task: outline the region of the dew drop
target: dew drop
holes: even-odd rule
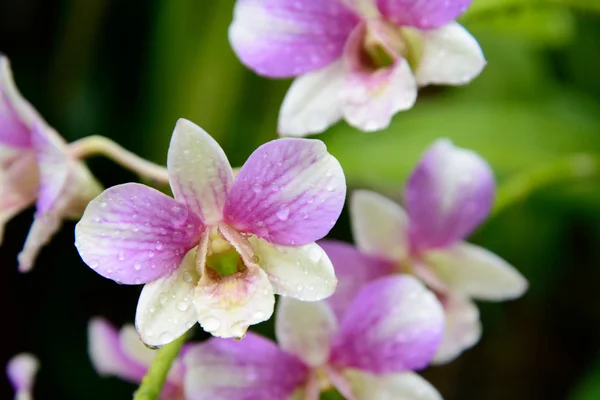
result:
[[[331,184],[329,185],[328,185],[326,189],[328,190],[326,191],[332,192],[334,190],[334,186]]]
[[[168,298],[168,295],[166,293],[162,292],[159,296],[159,303],[163,305],[167,302]]]
[[[261,320],[265,318],[265,314],[261,311],[257,311],[253,313],[253,318],[256,320]]]
[[[102,201],[100,204],[101,207],[104,208],[108,205],[107,204],[105,201]]]
[[[149,251],[148,254],[148,258],[152,258],[154,257],[154,253],[153,251]]]
[[[308,256],[311,261],[315,263],[321,260],[322,256],[322,250],[318,247],[315,246],[310,248]]]
[[[141,280],[139,277],[135,279],[134,282],[134,283],[139,285],[140,283],[141,285]]]
[[[204,321],[202,325],[205,330],[209,332],[212,332],[218,329],[221,325],[220,321],[217,319],[213,317],[209,317]]]
[[[262,186],[258,183],[256,183],[252,185],[252,188],[255,193],[257,193],[261,192],[262,188]]]
[[[142,266],[140,261],[135,261],[133,265],[135,270],[140,270]]]
[[[124,251],[122,250],[121,250],[118,255],[118,259],[122,261],[123,260],[125,259]]]
[[[156,243],[155,249],[156,247],[156,250],[160,250],[158,251],[162,250],[163,246],[162,242],[158,241]]]
[[[189,306],[187,302],[182,301],[177,304],[177,309],[180,311],[185,311],[187,310]]]
[[[276,213],[277,218],[281,220],[281,221],[285,221],[288,219],[290,211],[288,207],[284,205],[283,207],[282,205]]]
[[[94,260],[96,259],[92,260],[91,260],[89,264],[90,268],[95,269],[99,266],[99,264],[98,260]]]
[[[183,274],[183,280],[188,283],[191,283],[193,278],[191,274],[189,272],[185,271]]]
[[[298,292],[301,292],[303,290],[303,286],[302,284],[298,284],[296,288]]]

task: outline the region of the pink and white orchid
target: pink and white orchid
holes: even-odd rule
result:
[[[95,369],[102,376],[114,376],[133,383],[140,383],[148,370],[156,355],[156,351],[148,348],[141,342],[133,325],[125,325],[119,331],[111,324],[103,318],[98,317],[91,320],[88,325],[88,349],[90,358]],[[176,359],[171,367],[161,394],[160,399],[169,400],[183,399],[183,364],[180,359]]]
[[[39,361],[34,355],[27,353],[22,353],[15,356],[8,362],[6,372],[9,380],[15,392],[14,400],[33,400],[33,388],[35,377],[39,369]]]
[[[499,301],[519,297],[526,291],[528,284],[521,274],[501,258],[482,248],[462,241],[488,216],[494,195],[494,177],[489,165],[475,152],[455,147],[449,140],[443,139],[432,144],[410,177],[405,192],[406,213],[397,203],[370,191],[357,191],[351,196],[350,209],[353,234],[358,250],[344,243],[327,241],[320,242],[332,261],[339,279],[339,288],[330,300],[337,314],[341,314],[359,289],[371,280],[394,273],[409,273],[421,278],[438,294],[446,312],[446,333],[434,360],[437,363],[449,362],[478,341],[482,332],[477,308],[471,299]]]
[[[274,311],[274,293],[307,301],[316,301],[331,296],[337,284],[331,263],[320,247],[314,242],[327,234],[341,213],[346,193],[345,179],[340,165],[321,141],[304,139],[280,139],[264,144],[251,155],[236,177],[222,149],[213,138],[193,123],[183,119],[178,121],[169,147],[167,167],[174,199],[144,185],[132,183],[116,186],[105,191],[90,203],[76,229],[76,245],[83,260],[100,275],[125,284],[145,284],[139,299],[136,315],[136,327],[143,341],[150,346],[162,346],[183,334],[198,321],[206,331],[221,337],[243,337],[249,325],[268,320]]]
[[[318,400],[320,392],[335,387],[349,400],[413,399],[418,400],[441,400],[439,393],[426,381],[412,371],[426,367],[436,351],[443,333],[443,310],[434,295],[417,280],[407,275],[396,275],[377,280],[362,288],[339,321],[327,301],[308,303],[286,298],[281,299],[276,317],[276,335],[279,345],[252,333],[240,342],[215,338],[190,348],[184,358],[186,371],[184,385],[185,397],[190,400],[291,399]]]
[[[25,243],[23,251],[19,254],[19,269],[24,272],[31,269],[39,252],[59,228],[63,218],[76,219],[80,217],[88,201],[100,193],[101,188],[85,165],[70,155],[65,141],[50,127],[30,104],[20,94],[14,82],[8,59],[0,54],[0,243],[5,223],[13,217],[36,202],[36,210],[35,219]]]
[[[351,125],[365,131],[374,131],[387,128],[394,113],[411,108],[415,102],[418,88],[431,84],[464,85],[479,75],[486,63],[477,41],[454,20],[468,8],[472,0],[297,0],[237,0],[234,17],[229,31],[230,43],[242,62],[261,75],[274,78],[297,77],[288,92],[281,108],[279,118],[279,133],[286,136],[302,136],[321,132],[343,118]]]

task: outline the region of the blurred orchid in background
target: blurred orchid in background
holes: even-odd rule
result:
[[[15,400],[33,400],[33,387],[36,375],[39,369],[39,361],[34,355],[27,353],[22,353],[13,357],[7,364],[6,371],[8,378],[15,392]]]
[[[139,384],[142,380],[155,357],[156,351],[145,347],[141,341],[133,325],[125,325],[119,331],[105,319],[97,317],[88,322],[88,349],[90,358],[97,372],[103,376],[114,376],[130,382]],[[167,400],[176,400],[183,399],[183,364],[178,358],[172,365],[163,388],[160,399]]]
[[[229,33],[231,45],[242,62],[261,75],[274,78],[297,77],[288,92],[281,108],[279,118],[279,133],[286,136],[301,136],[322,132],[336,122],[343,118],[351,125],[365,131],[374,131],[387,128],[394,113],[411,108],[416,100],[418,88],[431,84],[460,85],[466,84],[479,75],[486,63],[477,41],[454,20],[468,8],[472,0],[439,0],[417,1],[395,0],[303,0],[290,2],[285,0],[238,0]]]
[[[279,346],[265,338],[250,333],[240,342],[214,338],[190,348],[184,358],[186,371],[184,385],[186,398],[190,400],[287,399],[297,398],[316,400],[321,392],[334,387],[348,399],[359,400],[407,399],[434,400],[442,399],[434,387],[413,372],[428,365],[438,346],[443,332],[443,310],[434,295],[417,280],[407,275],[397,275],[380,279],[365,286],[348,307],[342,318],[338,320],[327,301],[307,303],[288,298],[281,298],[276,317],[276,335]]]
[[[78,219],[89,201],[101,192],[101,187],[84,164],[70,155],[66,142],[50,127],[30,104],[22,97],[14,83],[8,59],[0,54],[0,145],[0,243],[5,223],[23,210],[36,202],[36,212],[34,221],[22,251],[19,255],[19,270],[25,272],[31,269],[40,250],[47,243],[60,227],[63,219]]]
[[[337,160],[329,154],[321,141],[304,139],[280,139],[264,144],[253,153],[235,177],[224,152],[215,140],[200,128],[187,120],[180,120],[176,126],[169,149],[167,167],[174,199],[144,185],[132,183],[111,187],[90,203],[76,229],[76,245],[83,260],[100,275],[125,284],[146,284],[141,293],[136,314],[136,327],[145,344],[161,346],[181,336],[198,321],[205,330],[216,336],[242,338],[249,326],[269,319],[273,312],[275,293],[310,301],[320,300],[332,294],[337,284],[331,263],[320,247],[314,242],[327,234],[341,213],[346,193],[344,174]]]
[[[359,289],[371,280],[394,273],[414,274],[436,292],[445,309],[446,317],[446,333],[434,360],[438,363],[449,362],[480,339],[481,331],[478,310],[471,299],[499,301],[519,297],[527,290],[528,283],[513,267],[496,255],[480,247],[462,241],[488,216],[494,196],[494,180],[492,171],[486,162],[474,152],[456,147],[449,140],[440,139],[429,148],[409,178],[405,191],[406,212],[396,203],[371,191],[355,191],[351,197],[350,208],[353,235],[358,249],[340,242],[324,241],[319,242],[333,262],[340,284],[338,289],[330,301],[338,315],[342,314]]]

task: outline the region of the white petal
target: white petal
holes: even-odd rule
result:
[[[138,303],[136,314],[136,328],[142,340],[149,346],[161,346],[171,342],[181,336],[195,324],[198,319],[192,302],[196,285],[200,278],[195,267],[195,258],[196,250],[192,249],[186,256],[180,266],[169,275],[146,284],[141,293]]]
[[[206,269],[204,274],[196,289],[194,296],[194,304],[199,322],[204,330],[215,336],[226,338],[243,338],[249,326],[268,320],[272,316],[275,300],[272,286],[265,272],[255,265],[246,265],[246,270],[237,272],[231,275],[221,276]]]
[[[337,330],[337,321],[330,306],[325,302],[304,302],[289,298],[283,297],[279,301],[275,325],[277,341],[282,349],[297,356],[307,364],[314,367],[322,365],[328,360],[331,341]]]
[[[354,191],[351,198],[350,209],[353,236],[358,248],[363,252],[380,256],[396,261],[403,259],[408,255],[408,217],[400,205],[374,192],[364,190]]]
[[[463,85],[468,83],[480,74],[487,63],[478,42],[463,27],[453,22],[438,29],[422,31],[422,52],[415,75],[419,86],[423,86],[431,84]]]
[[[284,136],[303,136],[322,132],[342,118],[340,97],[344,76],[344,70],[342,61],[336,61],[327,67],[301,76],[295,79],[287,93],[280,110],[278,126],[279,133]]]
[[[144,345],[140,338],[138,333],[133,325],[129,324],[122,327],[119,332],[119,342],[125,354],[140,364],[148,367],[150,366],[156,354],[156,351],[150,349]]]
[[[412,108],[417,98],[417,85],[407,60],[399,60],[391,67],[367,73],[360,71],[347,75],[342,92],[342,110],[344,117],[349,124],[364,131],[376,131],[386,128],[395,114],[400,111]]]
[[[169,147],[167,165],[170,184],[175,198],[185,202],[206,224],[210,225],[220,221],[227,194],[233,182],[233,171],[223,150],[213,138],[201,128],[190,121],[181,118],[177,123]]]
[[[473,302],[466,298],[459,296],[449,296],[444,301],[444,308],[446,325],[443,338],[432,362],[434,364],[445,364],[454,360],[465,350],[472,347],[479,341],[482,331],[478,308]]]
[[[344,371],[344,375],[351,384],[356,400],[442,400],[442,397],[436,389],[427,381],[415,373],[410,372],[390,374],[375,375],[357,370],[351,369]]]
[[[494,254],[480,247],[467,243],[460,243],[446,249],[427,252],[425,256],[426,260],[435,270],[440,280],[446,284],[450,291],[457,292],[476,299],[500,301],[519,297],[524,294],[528,287],[528,282],[517,270],[501,258]]]
[[[329,258],[319,245],[313,243],[303,246],[291,247],[274,245],[262,239],[252,236],[250,240],[254,248],[255,254],[258,258],[258,263],[268,276],[274,288],[275,293],[305,301],[317,301],[331,296],[335,290],[337,283],[333,266]]]

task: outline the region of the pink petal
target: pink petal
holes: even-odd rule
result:
[[[388,19],[400,26],[409,26],[424,29],[434,29],[454,20],[467,10],[473,0],[376,0],[382,14]]]
[[[332,340],[337,331],[337,320],[331,308],[327,303],[322,301],[312,302],[306,302],[284,297],[279,300],[275,321],[276,337],[280,347],[285,351],[298,357],[306,364],[313,367],[318,367],[325,364],[329,356]]]
[[[423,368],[431,361],[441,340],[444,327],[444,311],[433,293],[411,275],[392,275],[375,281],[364,287],[348,308],[340,327],[340,331],[333,345],[331,363],[337,366],[355,368],[375,373],[400,372]]]
[[[477,306],[472,301],[465,297],[454,295],[443,297],[443,303],[446,319],[446,323],[444,336],[432,362],[434,364],[445,364],[450,362],[457,358],[463,352],[472,347],[479,341],[482,331],[482,327]]]
[[[241,170],[235,181],[227,200],[224,213],[226,221],[241,232],[250,232],[272,243],[292,246],[308,244],[325,236],[336,222],[341,212],[345,198],[346,188],[344,173],[338,161],[328,153],[325,144],[319,140],[287,138],[272,141],[261,146],[252,154]]]
[[[450,245],[469,235],[489,214],[494,195],[494,179],[492,170],[485,160],[472,151],[456,147],[448,139],[440,139],[429,148],[410,177],[405,191],[406,206],[410,221],[409,235],[412,248],[420,250]]]
[[[280,350],[274,342],[249,332],[246,337],[239,341],[214,338],[195,346],[188,351],[184,359],[186,368],[185,385],[185,395],[187,400],[246,400],[269,399],[289,399],[295,391],[305,385],[308,379],[308,368],[297,358]]]
[[[325,251],[333,264],[338,280],[338,286],[335,293],[326,300],[331,306],[337,317],[341,319],[344,313],[350,304],[359,292],[365,285],[374,280],[392,273],[394,268],[394,264],[386,260],[364,254],[360,252],[352,245],[337,241],[323,240],[318,243]]]
[[[234,18],[229,30],[229,37],[232,47],[242,62],[259,74],[271,77],[288,77],[300,75],[324,67],[341,56],[345,41],[353,27],[357,24],[358,18],[339,0],[302,0],[291,2],[287,0],[238,0],[235,7]]]
[[[198,217],[183,204],[167,196],[156,190],[140,184],[130,183],[116,186],[106,190],[89,204],[81,220],[76,227],[76,245],[83,260],[100,275],[124,284],[137,284],[149,282],[168,274],[180,265],[186,253],[199,242],[204,226]]]
[[[362,24],[354,30],[345,49],[345,58],[350,68],[348,72],[341,92],[342,102],[342,113],[349,124],[364,131],[376,131],[386,128],[395,114],[400,111],[412,108],[417,98],[417,84],[410,67],[407,61],[398,57],[391,66],[374,70],[362,68],[359,61],[363,53],[362,47],[366,28],[366,24]]]
[[[224,151],[214,139],[200,127],[185,119],[179,119],[175,128],[169,148],[167,165],[171,187],[176,199],[186,203],[190,209],[200,217],[205,224],[210,225],[220,222],[225,199],[233,181],[233,172]]]
[[[29,150],[20,150],[5,148],[0,145],[0,245],[2,241],[4,224],[16,215],[34,203],[37,196],[38,180],[38,174],[36,162],[33,152]]]
[[[0,144],[7,146],[21,148],[27,148],[31,147],[31,130],[35,123],[46,124],[43,120],[31,105],[31,104],[24,99],[17,88],[14,81],[8,58],[0,54]]]
[[[25,272],[31,269],[42,247],[47,244],[58,230],[65,218],[77,219],[81,216],[86,205],[101,192],[102,188],[84,164],[70,158],[65,141],[57,133],[47,126],[37,123],[32,130],[32,141],[39,173],[39,184],[35,218],[23,248],[18,257],[19,261],[19,270]]]
[[[126,353],[121,346],[117,329],[104,319],[98,317],[92,319],[88,325],[88,350],[90,358],[95,369],[101,376],[116,376],[122,379],[135,383],[140,383],[147,370],[147,366],[140,363],[135,360]]]
[[[16,399],[20,399],[19,394],[25,394],[24,398],[27,399],[25,396],[29,395],[33,388],[35,376],[39,368],[39,360],[34,355],[27,353],[21,353],[11,358],[8,362],[6,372],[10,382],[17,395]]]

